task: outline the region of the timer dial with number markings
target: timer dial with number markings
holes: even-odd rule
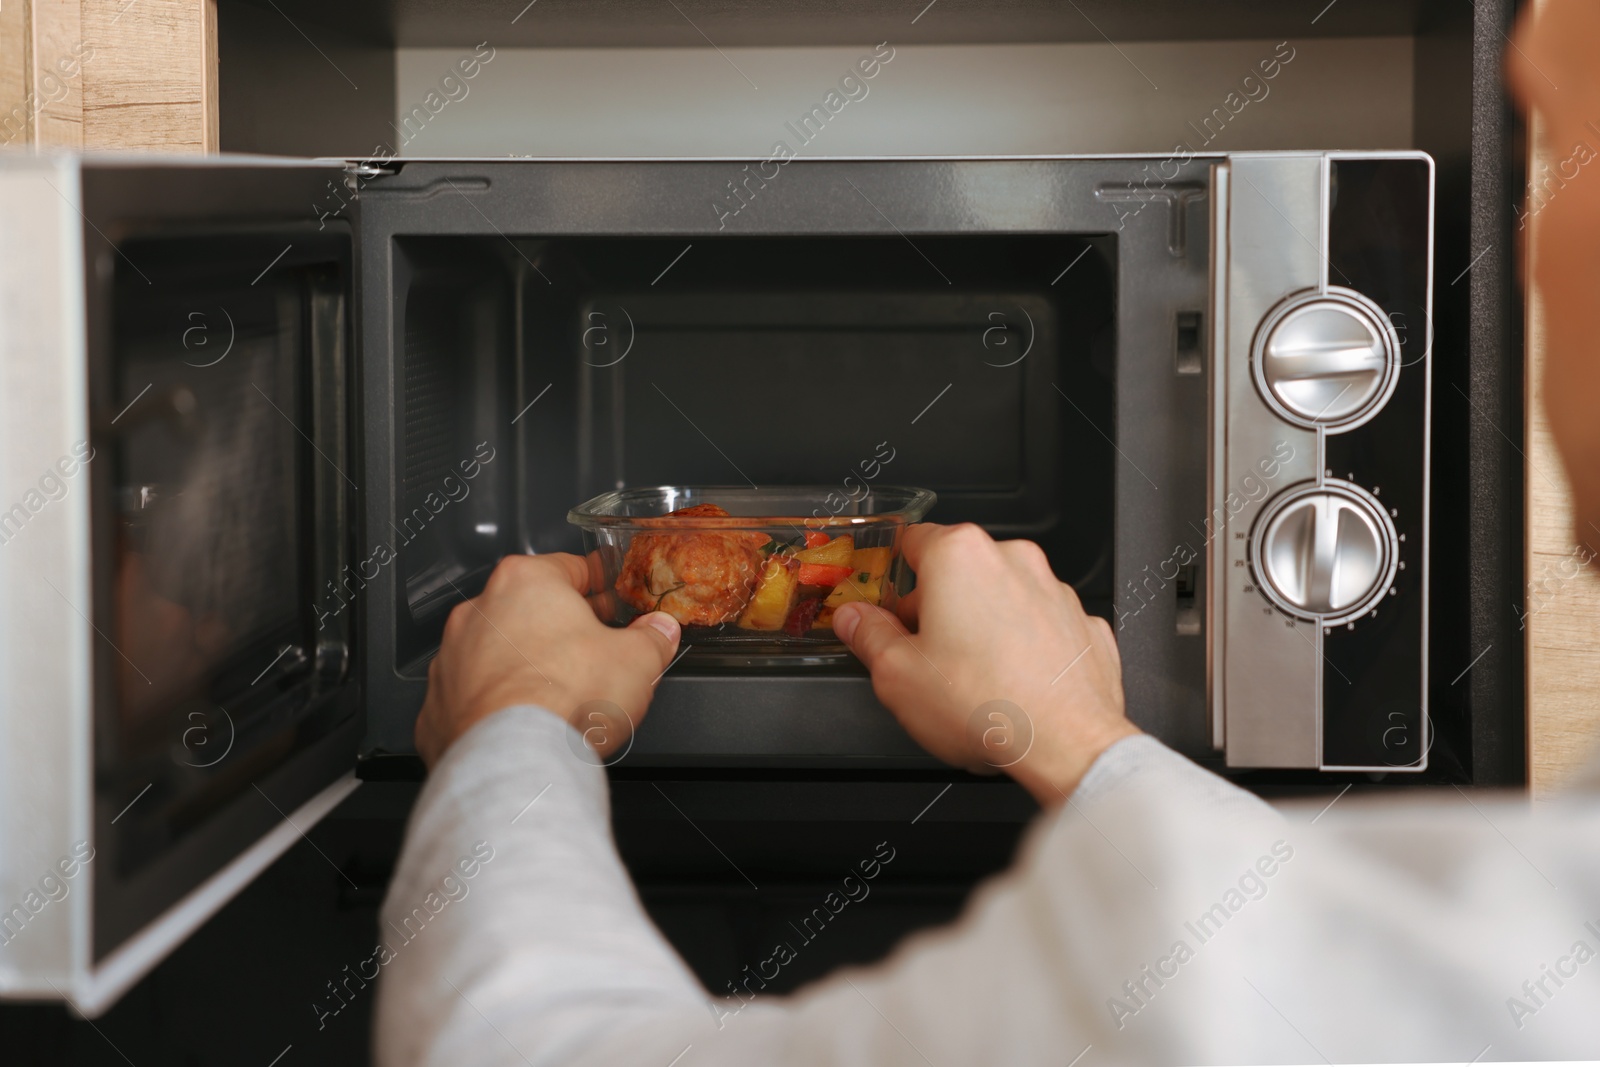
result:
[[[1373,496],[1354,484],[1333,481],[1288,490],[1268,505],[1256,522],[1251,541],[1251,561],[1260,589],[1274,604],[1291,616],[1328,625],[1348,621],[1372,609],[1391,585],[1398,562],[1398,537],[1390,516]]]

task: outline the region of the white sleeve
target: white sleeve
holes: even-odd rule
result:
[[[390,952],[379,954],[379,983],[374,1037],[376,1062],[385,1066],[565,1063],[597,1035],[652,1011],[690,1008],[705,1017],[707,999],[698,982],[650,922],[613,845],[609,822],[607,780],[598,758],[565,721],[540,708],[514,706],[477,724],[451,747],[430,775],[413,812],[400,862],[380,914],[379,932]]]
[[[1431,802],[1342,800],[1332,807],[1273,809],[1144,736],[1119,742],[1099,758],[1070,803],[1036,820],[1011,871],[984,884],[956,925],[912,937],[881,965],[844,971],[785,999],[763,993],[757,976],[740,997],[710,1000],[644,915],[609,839],[604,775],[573,756],[576,734],[549,713],[521,707],[492,717],[454,745],[422,794],[383,916],[388,931],[442,883],[442,875],[483,840],[495,852],[448,904],[383,964],[375,1034],[380,1064],[803,1065],[1006,1065],[1126,1062],[1281,1062],[1509,1059],[1600,1055],[1600,872],[1600,808],[1591,799],[1559,806],[1533,821],[1514,806],[1447,790]],[[808,947],[801,936],[755,961],[746,975],[771,976]],[[818,925],[835,909],[873,907],[864,874],[857,888],[819,901]],[[874,875],[893,879],[892,861]]]

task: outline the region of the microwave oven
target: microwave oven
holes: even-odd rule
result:
[[[404,762],[445,616],[506,554],[578,549],[570,506],[623,484],[827,484],[856,499],[874,478],[938,491],[933,519],[1038,540],[1060,576],[1117,629],[1131,718],[1176,749],[1225,773],[1427,775],[1435,731],[1428,708],[1431,625],[1429,560],[1434,163],[1425,153],[1258,152],[1203,156],[820,159],[311,161],[249,158],[17,157],[0,161],[0,408],[0,585],[8,691],[0,708],[0,996],[64,999],[98,1013],[359,784],[356,770]],[[758,668],[696,658],[692,650],[667,673],[626,761],[634,768],[837,775],[936,766],[877,703],[860,668],[804,661]],[[774,380],[795,392],[774,407]]]

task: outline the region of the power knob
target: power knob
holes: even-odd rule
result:
[[[1264,319],[1256,335],[1252,360],[1257,386],[1268,405],[1285,420],[1306,428],[1349,429],[1369,419],[1391,395],[1398,380],[1400,346],[1396,332],[1381,308],[1355,291],[1331,286],[1327,292],[1303,294],[1285,300]]]
[[[1289,489],[1270,502],[1256,522],[1250,545],[1258,583],[1263,593],[1281,609],[1296,617],[1329,625],[1348,621],[1367,612],[1391,587],[1398,563],[1398,537],[1391,518],[1375,498],[1354,484],[1332,481]]]

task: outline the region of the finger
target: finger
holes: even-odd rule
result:
[[[448,613],[442,635],[442,646],[453,646],[463,629],[468,626],[471,618],[478,611],[478,607],[471,597],[455,604]],[[430,678],[433,665],[439,661],[436,655],[430,666]]]
[[[500,558],[484,587],[483,594],[484,598],[497,598],[507,594],[514,594],[531,586],[553,584],[574,588],[580,594],[587,593],[589,586],[589,567],[585,559],[565,553],[513,554]]]
[[[549,553],[535,556],[535,560],[544,561],[555,568],[560,575],[580,594],[586,594],[590,591],[594,572],[590,560],[568,553]]]
[[[678,650],[681,637],[681,627],[675,618],[665,612],[658,611],[636,617],[620,634],[639,649],[637,653],[650,668],[653,676],[659,676],[671,663]]]
[[[620,599],[614,590],[607,590],[600,593],[594,594],[586,598],[587,602],[598,620],[607,624],[616,622],[621,611]]]
[[[859,602],[854,602],[839,607],[834,614],[834,632],[870,671],[878,671],[899,644],[914,640],[899,619],[886,609]]]
[[[430,687],[428,695],[414,725],[413,742],[418,754],[430,770],[436,762],[436,754],[434,750],[433,738],[434,730],[433,721],[437,714],[435,703],[432,679],[432,672],[430,668]]]
[[[592,591],[598,594],[607,591],[607,583],[605,579],[605,562],[599,549],[587,554],[586,559],[588,570],[588,583],[587,590],[579,590],[586,593]]]
[[[922,587],[918,586],[895,600],[893,608],[895,613],[908,630],[915,631],[919,628]]]
[[[938,537],[947,528],[940,524],[926,522],[909,525],[901,536],[901,558],[915,571],[920,569],[920,562],[930,542]]]

